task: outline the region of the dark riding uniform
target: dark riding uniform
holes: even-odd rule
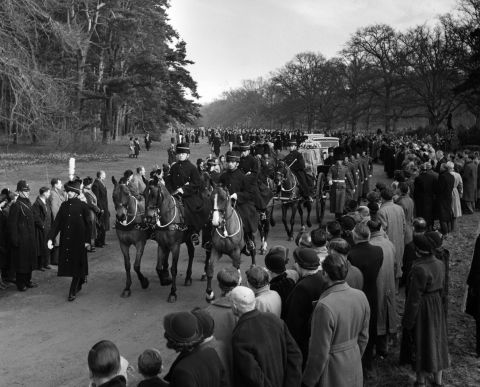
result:
[[[305,161],[301,153],[297,150],[293,150],[285,157],[284,161],[297,178],[300,189],[300,194],[307,199],[310,194],[310,189],[308,181],[308,177],[305,168]],[[296,145],[296,143],[291,142],[290,145]]]
[[[207,220],[208,214],[208,209],[201,196],[202,182],[199,172],[195,166],[188,160],[182,161],[177,161],[172,165],[169,173],[165,179],[165,184],[171,195],[179,188],[183,189],[182,200],[185,211],[184,216],[185,224],[191,227],[194,232],[198,233]],[[179,144],[177,147],[177,153],[189,153],[189,147],[185,144]]]

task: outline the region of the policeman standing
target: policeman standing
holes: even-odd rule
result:
[[[177,161],[172,165],[168,175],[166,176],[165,181],[166,187],[172,195],[179,194],[182,199],[185,211],[184,215],[185,223],[190,229],[192,242],[197,246],[199,243],[199,233],[208,218],[208,209],[203,200],[201,195],[202,183],[198,169],[189,161],[190,151],[189,145],[185,143],[179,143],[176,148],[176,153]]]
[[[335,214],[336,219],[338,219],[343,215],[346,197],[346,191],[347,185],[353,188],[353,180],[347,167],[343,163],[344,156],[342,148],[335,148],[334,152],[335,164],[331,166],[327,175],[327,180],[330,186],[330,212]]]

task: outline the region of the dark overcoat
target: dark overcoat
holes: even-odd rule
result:
[[[446,171],[439,175],[437,186],[436,196],[437,214],[439,221],[444,222],[451,222],[453,219],[453,209],[452,205],[453,195],[452,195],[455,182],[455,178],[452,174]]]
[[[103,228],[107,232],[110,228],[110,213],[108,207],[108,198],[107,189],[104,183],[100,180],[96,179],[92,185],[92,191],[95,195],[97,199],[97,206],[104,212],[98,216],[98,222]]]
[[[426,220],[427,224],[432,224],[434,216],[433,214],[434,208],[435,190],[438,177],[436,173],[431,171],[421,172],[415,179],[414,184],[414,199],[416,215],[418,217],[422,217]]]
[[[462,176],[463,182],[463,195],[462,199],[466,202],[475,202],[477,198],[477,178],[478,169],[476,165],[473,161],[467,161],[464,167]]]
[[[247,183],[249,182],[242,171],[235,169],[234,171],[230,170],[225,171],[220,177],[220,184],[226,188],[227,188],[230,194],[237,193],[236,208],[240,216],[242,219],[245,231],[247,232],[256,233],[258,226],[258,213],[255,204],[255,196],[258,189],[253,182]]]
[[[165,378],[166,381],[169,382],[171,387],[222,387],[228,384],[226,377],[225,370],[215,349],[209,347],[205,348],[198,347],[190,352],[182,352],[175,360]]]
[[[38,197],[32,207],[32,210],[34,214],[35,224],[35,233],[37,248],[37,252],[38,256],[44,259],[48,257],[49,253],[47,245],[47,238],[51,228],[53,220],[53,216],[50,205],[48,201],[45,203]]]
[[[313,302],[318,300],[323,291],[326,286],[326,283],[321,273],[317,272],[316,274],[310,275],[303,278],[298,282],[288,297],[286,303],[286,309],[284,315],[284,319],[290,332],[298,345],[302,353],[304,364],[307,359],[310,334],[310,318],[314,308]]]
[[[35,226],[34,215],[32,210],[32,206],[29,199],[19,197],[15,203],[10,208],[8,219],[8,226],[10,238],[12,260],[14,269],[18,273],[26,274],[31,272],[36,264],[37,260],[37,254],[35,234]]]
[[[480,321],[480,235],[478,235],[476,241],[470,271],[467,279],[468,291],[466,307],[466,313],[472,316],[478,321]]]
[[[53,240],[60,231],[58,276],[73,277],[85,277],[88,273],[87,251],[85,247],[85,243],[90,243],[91,227],[89,220],[90,212],[88,205],[77,198],[71,198],[62,204],[56,217],[49,235],[49,240]]]
[[[181,187],[183,191],[182,199],[185,210],[185,223],[191,226],[197,231],[201,230],[208,218],[209,209],[202,197],[202,181],[198,169],[188,160],[183,161],[177,161],[172,165],[169,173],[165,179],[166,186],[171,194]]]
[[[232,339],[235,387],[258,387],[262,386],[289,387],[299,387],[301,383],[301,369],[302,357],[299,349],[284,322],[274,315],[270,313],[254,310],[241,316],[233,332]]]

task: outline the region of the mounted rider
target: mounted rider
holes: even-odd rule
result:
[[[256,179],[256,174],[249,170],[250,175],[245,175],[243,171],[239,169],[240,159],[240,155],[235,151],[228,151],[226,157],[227,165],[227,169],[220,177],[220,184],[229,190],[230,198],[236,200],[236,208],[242,220],[246,238],[247,250],[255,249],[254,237],[253,234],[257,231],[258,225],[258,215],[255,204],[255,196],[258,189],[256,183],[252,183],[253,179]]]
[[[165,183],[168,190],[171,194],[181,198],[181,202],[184,207],[184,219],[185,223],[190,229],[192,233],[191,237],[192,241],[195,245],[199,245],[199,232],[204,224],[208,216],[208,207],[205,205],[201,195],[202,183],[198,169],[189,161],[190,149],[188,143],[179,143],[176,147],[176,153],[177,161],[172,165],[168,175],[165,177]]]
[[[289,143],[289,147],[290,153],[285,157],[284,161],[286,164],[295,175],[297,179],[299,185],[300,191],[300,195],[307,200],[313,202],[310,192],[309,178],[306,172],[305,167],[305,161],[302,154],[297,150],[297,144],[296,140],[291,140]]]
[[[253,174],[257,174],[259,169],[258,162],[255,158],[251,153],[251,147],[248,143],[244,142],[239,144],[238,148],[241,152],[240,156],[240,160],[238,168],[246,175],[250,173]]]

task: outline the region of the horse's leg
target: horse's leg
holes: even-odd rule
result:
[[[291,208],[290,227],[290,240],[294,239],[293,238],[294,228],[296,212],[297,212],[297,204],[299,203],[292,203]]]
[[[172,264],[170,270],[172,279],[171,290],[167,300],[170,304],[176,302],[177,298],[176,290],[176,279],[178,267],[178,262],[180,251],[180,243],[176,243],[171,247],[172,259]]]
[[[124,258],[124,263],[126,274],[126,284],[124,289],[121,294],[121,297],[126,298],[126,297],[130,297],[131,293],[131,290],[130,290],[132,282],[131,277],[131,267],[129,251],[130,245],[123,242],[119,239],[120,243],[120,247]]]
[[[141,284],[142,289],[147,289],[149,285],[149,280],[142,274],[140,269],[141,265],[141,261],[144,251],[144,249],[146,245],[146,239],[142,234],[142,236],[139,241],[137,241],[135,245],[136,249],[136,256],[134,264],[134,269]],[[142,233],[144,232],[142,231],[138,231]]]
[[[291,240],[291,236],[289,230],[289,228],[287,222],[287,216],[288,204],[284,203],[282,203],[282,222],[284,225],[285,229],[287,233],[288,238],[289,242]]]
[[[309,200],[307,200],[305,205],[307,210],[306,223],[308,227],[312,227],[311,219],[310,219],[312,208],[312,202]]]
[[[172,280],[169,274],[168,269],[168,258],[170,251],[168,247],[162,246],[159,242],[157,252],[157,264],[156,269],[160,282],[161,286],[167,286],[171,284]]]
[[[301,229],[303,232],[305,229],[303,218],[303,210],[302,205],[303,201],[299,199],[295,207],[298,211],[300,217],[300,221]]]
[[[207,247],[205,250],[206,256],[204,267],[204,272],[201,277],[201,281],[206,281],[207,279],[207,271],[211,257],[211,253],[212,251],[211,247]]]
[[[192,268],[195,250],[195,248],[192,242],[188,236],[186,243],[188,253],[189,261],[188,259],[188,264],[185,281],[184,284],[186,286],[191,286],[192,284]]]
[[[259,233],[261,241],[260,252],[262,256],[265,252],[264,246],[266,239],[266,231],[268,223],[267,214],[266,209],[265,211],[260,213],[260,218],[258,228]]]
[[[214,293],[212,289],[212,280],[214,273],[214,265],[216,261],[220,258],[220,254],[216,249],[215,247],[212,247],[210,258],[208,261],[208,265],[206,268],[207,281],[206,296],[206,301],[209,302],[213,301],[215,297]]]

